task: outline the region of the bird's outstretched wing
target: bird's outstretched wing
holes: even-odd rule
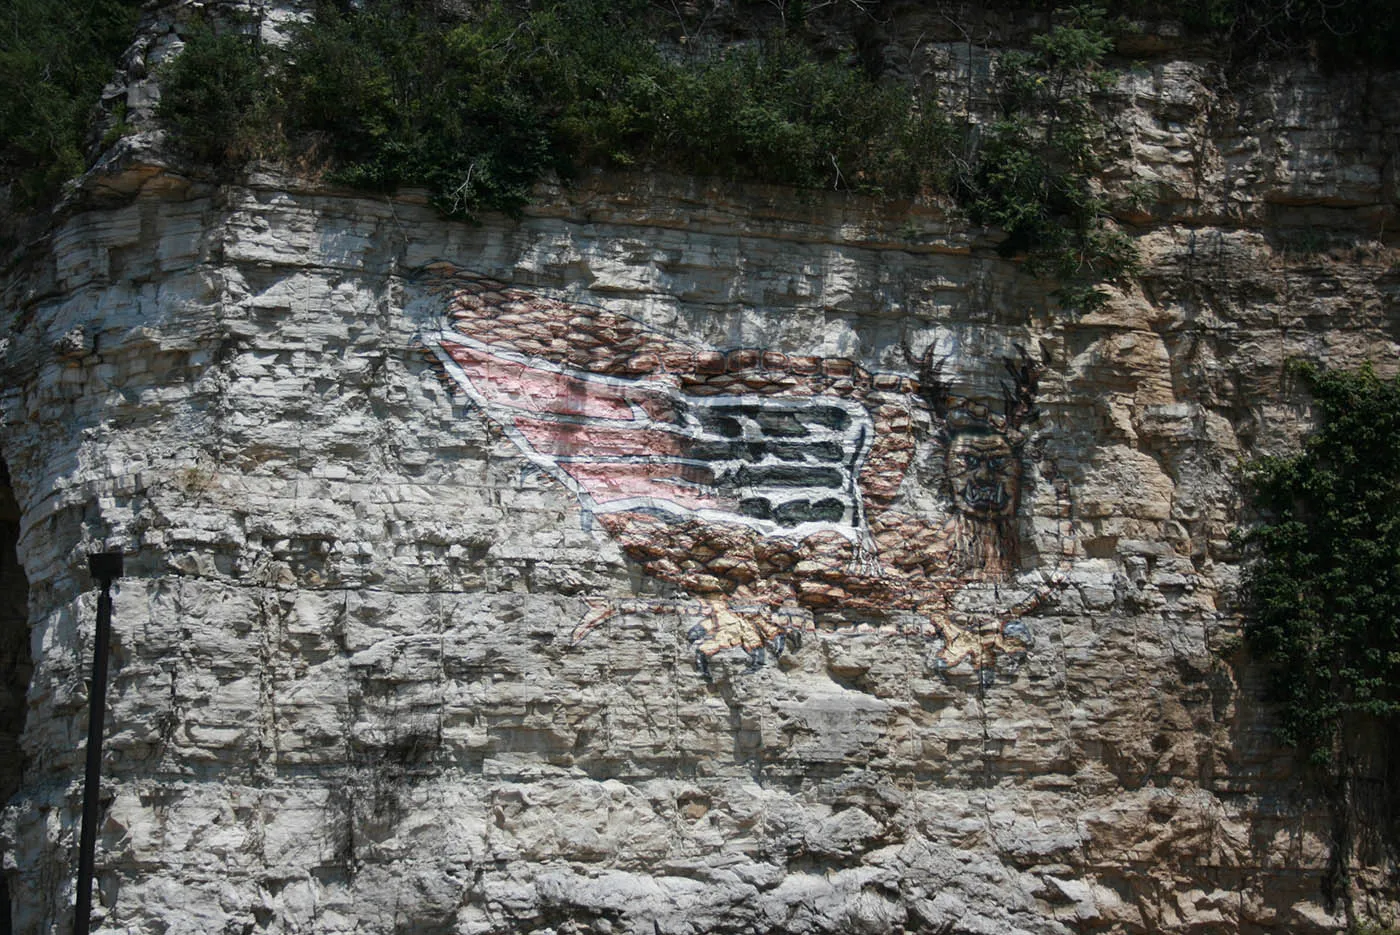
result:
[[[761,533],[799,537],[830,528],[855,540],[865,532],[859,473],[874,436],[870,415],[861,404],[836,397],[794,397],[689,394],[681,382],[665,372],[633,377],[592,373],[445,329],[433,337],[432,350],[453,382],[529,459],[576,494],[585,510],[598,513],[637,511],[745,525]]]

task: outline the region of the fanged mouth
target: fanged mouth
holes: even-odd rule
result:
[[[962,489],[961,498],[970,507],[978,510],[993,511],[999,511],[1004,509],[1010,504],[1010,495],[1001,484],[984,485],[973,483],[968,483]]]

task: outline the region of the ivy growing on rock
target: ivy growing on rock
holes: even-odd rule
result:
[[[1337,822],[1333,868],[1339,896],[1346,898],[1346,867],[1358,827],[1364,840],[1395,855],[1397,813],[1394,790],[1400,779],[1400,758],[1393,752],[1400,737],[1400,377],[1382,379],[1369,365],[1356,372],[1330,371],[1299,363],[1293,367],[1310,389],[1321,424],[1296,456],[1263,458],[1249,466],[1246,478],[1261,521],[1242,536],[1258,553],[1243,582],[1249,613],[1245,637],[1253,656],[1271,666],[1270,696],[1278,706],[1281,738],[1301,751],[1323,782]]]
[[[1369,366],[1355,373],[1295,365],[1311,391],[1322,424],[1297,456],[1260,459],[1247,472],[1254,504],[1265,519],[1245,536],[1261,555],[1245,579],[1252,615],[1247,635],[1254,654],[1277,665],[1272,692],[1281,705],[1283,736],[1321,766],[1332,763],[1350,719],[1365,718],[1400,725],[1400,378],[1382,379]]]

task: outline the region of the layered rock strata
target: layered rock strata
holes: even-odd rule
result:
[[[8,276],[0,446],[14,492],[32,658],[22,730],[23,774],[5,812],[2,843],[16,933],[68,930],[95,595],[84,568],[89,550],[120,546],[129,556],[117,598],[98,868],[102,932],[1322,932],[1342,924],[1322,896],[1331,822],[1274,740],[1257,673],[1238,651],[1237,583],[1240,462],[1295,445],[1309,414],[1282,366],[1289,357],[1395,369],[1397,258],[1382,223],[1394,216],[1393,125],[1344,126],[1327,80],[1301,72],[1233,103],[1204,87],[1205,67],[1169,60],[1128,76],[1119,115],[1125,172],[1156,187],[1155,212],[1136,219],[1145,273],[1095,312],[1056,311],[1039,283],[962,222],[927,210],[643,176],[595,178],[543,196],[521,221],[446,224],[413,197],[365,198],[268,173],[213,187],[139,158],[138,140],[87,185],[106,196],[66,215]],[[443,262],[529,294],[635,323],[636,346],[521,333],[479,341],[582,372],[643,380],[681,348],[692,394],[726,379],[850,381],[851,393],[915,393],[931,375],[908,361],[932,348],[959,408],[1002,406],[1005,361],[1030,348],[1040,365],[1014,537],[1033,546],[968,592],[974,617],[1036,575],[1055,592],[1018,616],[1026,650],[994,676],[898,619],[818,622],[850,605],[849,592],[805,606],[801,645],[757,667],[742,640],[697,667],[692,604],[732,583],[673,520],[613,530],[458,392],[424,353],[453,304],[426,283]],[[936,405],[908,402],[909,458],[888,490],[874,471],[861,495],[900,504],[909,516],[952,516],[947,442],[935,438]],[[948,567],[919,525],[880,528],[893,563],[935,577]],[[1361,903],[1379,919],[1393,895],[1379,867],[1356,866]],[[1400,112],[1383,81],[1371,98],[1380,113]],[[579,639],[579,627],[601,600],[609,615]],[[925,51],[956,72],[959,45]]]

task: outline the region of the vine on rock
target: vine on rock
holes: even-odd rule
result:
[[[1332,890],[1356,925],[1347,870],[1355,849],[1367,851],[1372,862],[1395,861],[1399,842],[1395,789],[1400,781],[1400,757],[1394,753],[1400,737],[1400,376],[1383,380],[1369,365],[1356,372],[1322,370],[1308,364],[1293,364],[1311,391],[1321,425],[1296,456],[1263,458],[1248,467],[1247,480],[1262,521],[1241,536],[1259,555],[1243,580],[1249,613],[1245,639],[1254,657],[1271,665],[1270,696],[1278,706],[1281,737],[1307,759],[1328,793],[1334,818]]]

